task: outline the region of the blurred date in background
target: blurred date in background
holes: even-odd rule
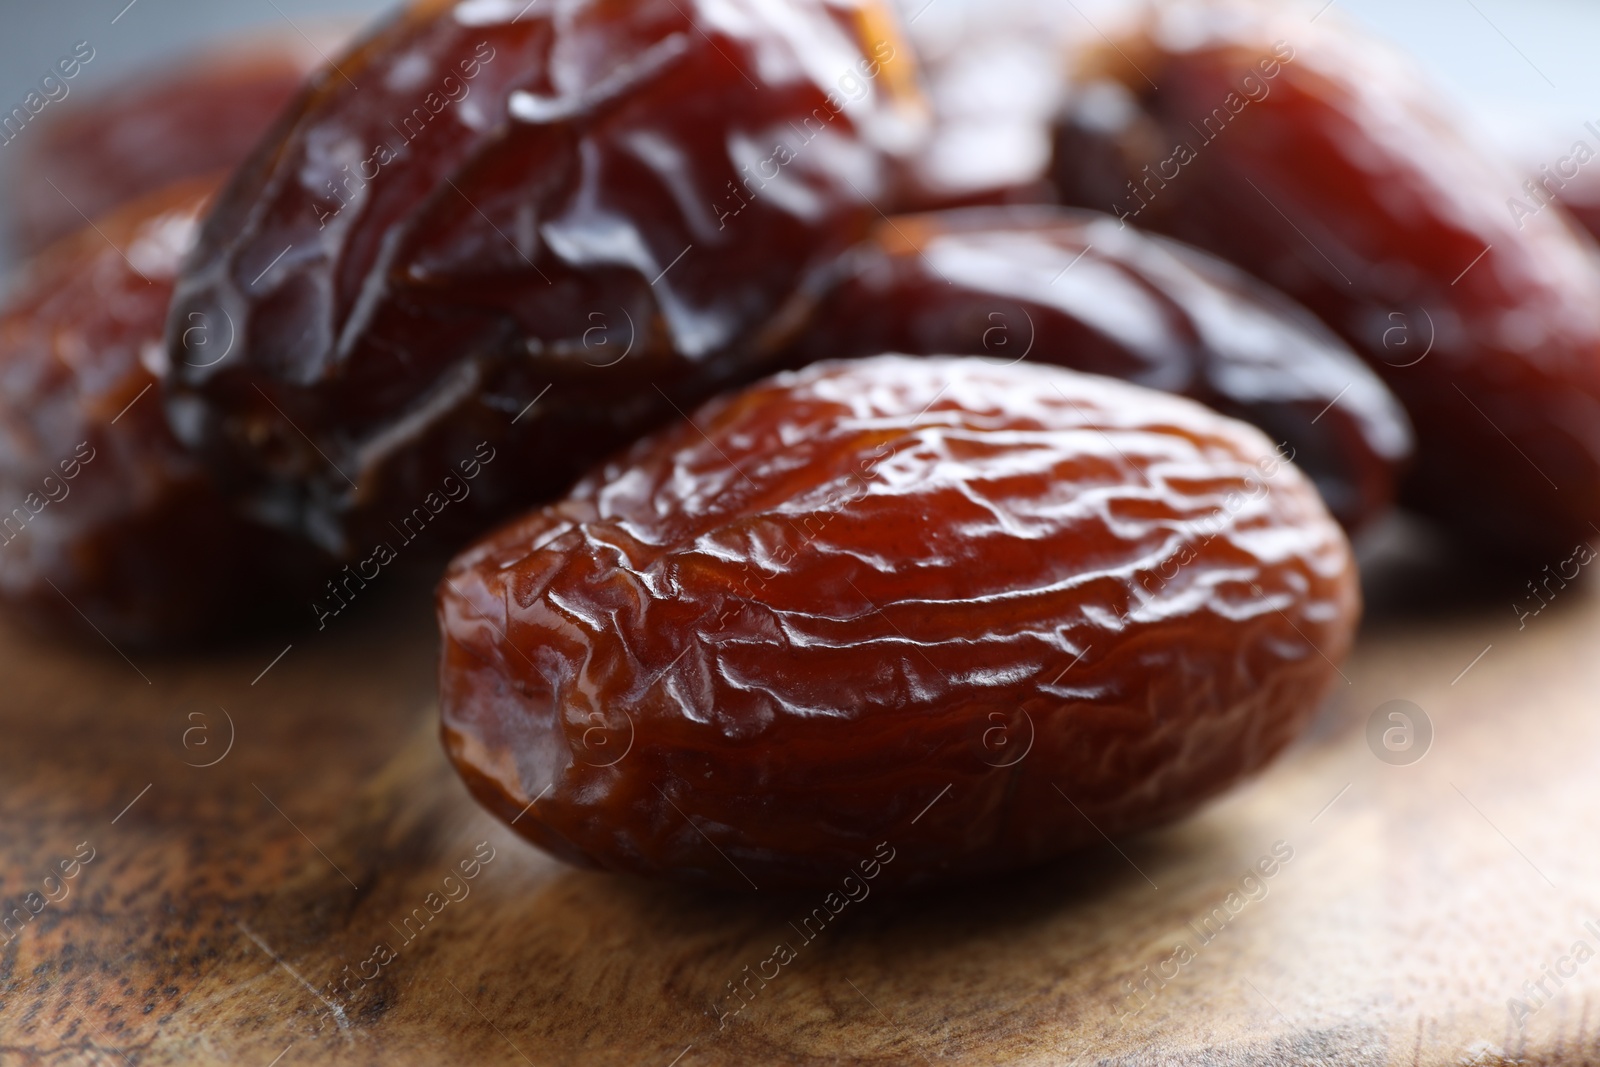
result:
[[[211,45],[224,54],[241,32],[278,35],[316,60],[320,51],[331,55],[342,38],[391,5],[369,0],[75,0],[47,5],[3,0],[0,11],[0,115],[29,115],[26,126],[15,118],[0,132],[0,195],[11,213],[20,198],[39,195],[19,181],[17,166],[27,144],[74,103],[125,81],[134,72],[161,69],[164,58],[203,62]],[[1543,164],[1556,169],[1580,139],[1600,145],[1584,124],[1600,124],[1600,66],[1593,63],[1593,42],[1600,39],[1600,5],[1574,0],[1333,0],[1330,6],[1398,44],[1426,68],[1425,73],[1451,93],[1481,132],[1500,143],[1536,178]],[[980,0],[996,24],[1005,24],[1007,9],[1059,8],[1058,20],[1066,33],[1090,35],[1128,4],[1123,0]],[[924,49],[981,4],[976,0],[901,0],[900,5]],[[972,84],[972,94],[1028,93],[1026,71],[1011,66],[1020,88],[993,85],[993,69]],[[15,266],[26,235],[0,233],[0,265]],[[996,150],[1026,157],[1028,146],[998,137],[988,143]]]

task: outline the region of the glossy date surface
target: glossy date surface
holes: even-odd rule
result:
[[[311,559],[302,548],[234,515],[200,463],[172,437],[160,405],[159,384],[166,372],[163,330],[174,278],[215,190],[215,181],[184,183],[128,206],[52,248],[32,265],[0,314],[0,594],[26,622],[93,636],[84,620],[117,643],[142,644],[239,628],[268,617],[292,588],[309,589]]]
[[[11,208],[21,251],[31,253],[82,228],[85,218],[97,218],[124,204],[180,181],[230,169],[243,161],[322,59],[318,49],[330,50],[346,35],[334,27],[312,28],[312,41],[293,36],[259,35],[250,42],[176,57],[161,71],[148,73],[87,98],[66,97],[60,113],[46,111],[38,127],[18,136],[22,160],[16,167]]]
[[[422,0],[401,11],[319,74],[261,150],[221,195],[177,290],[171,323],[200,319],[236,337],[230,356],[206,367],[183,360],[179,335],[168,339],[177,369],[167,403],[176,432],[281,523],[340,555],[360,552],[484,440],[505,454],[458,516],[475,533],[489,516],[562,490],[593,460],[729,383],[757,377],[773,343],[766,338],[810,264],[859,238],[891,183],[890,158],[911,142],[921,111],[907,48],[877,0],[562,0],[536,5],[499,0]]]
[[[1593,244],[1555,210],[1519,219],[1507,205],[1521,191],[1522,177],[1477,142],[1403,58],[1341,24],[1336,10],[1314,23],[1260,4],[1211,2],[1167,4],[1077,60],[1079,84],[1058,135],[1055,173],[1066,200],[1124,217],[1128,223],[1175,236],[1242,266],[1309,307],[1351,344],[1405,404],[1418,436],[1418,458],[1403,494],[1405,501],[1441,520],[1454,535],[1504,554],[1542,554],[1591,536],[1600,517],[1600,274]]]
[[[512,521],[459,556],[439,587],[443,732],[447,750],[477,799],[531,840],[570,862],[744,889],[828,883],[885,847],[897,855],[885,880],[913,885],[1023,867],[1113,835],[1175,818],[1269,761],[1306,723],[1351,641],[1359,600],[1349,545],[1308,481],[1255,430],[1184,399],[1054,368],[943,358],[884,357],[815,365],[715,401],[593,472],[567,498]]]
[[[1393,502],[1401,469],[1411,453],[1409,424],[1397,401],[1355,354],[1308,312],[1221,260],[1165,239],[1147,235],[1098,213],[1046,206],[962,210],[891,218],[846,257],[795,349],[798,362],[889,353],[978,355],[998,364],[1025,360],[1099,374],[1190,397],[1225,414],[1251,422],[1278,442],[1313,479],[1334,514],[1351,530],[1380,517]]]

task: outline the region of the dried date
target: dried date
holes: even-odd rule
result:
[[[1079,84],[1059,129],[1054,170],[1064,198],[1184,240],[1240,265],[1306,305],[1345,338],[1402,400],[1417,432],[1419,457],[1402,493],[1404,501],[1442,520],[1454,535],[1503,554],[1545,554],[1591,536],[1600,517],[1600,273],[1591,244],[1554,211],[1516,220],[1506,207],[1522,179],[1475,142],[1404,60],[1339,23],[1336,10],[1314,23],[1262,4],[1203,1],[1152,8],[1129,33],[1078,58]]]
[[[570,862],[740,888],[827,883],[885,844],[897,855],[885,881],[920,883],[1029,866],[1102,838],[1176,818],[1268,761],[1308,720],[1351,642],[1359,598],[1349,546],[1309,482],[1257,431],[1184,399],[1057,368],[894,356],[814,365],[718,400],[590,474],[568,497],[511,522],[459,556],[439,587],[444,742],[476,798],[531,840]]]
[[[1255,279],[1211,256],[1125,226],[1108,216],[1059,208],[1017,206],[897,217],[878,225],[871,239],[846,256],[795,350],[797,363],[889,353],[981,355],[999,363],[1026,360],[1104,375],[1191,397],[1223,413],[1250,422],[1286,446],[1348,530],[1360,528],[1389,509],[1412,441],[1404,411],[1378,378],[1315,318]]]
[[[24,154],[16,169],[13,207],[19,247],[30,254],[79,230],[85,217],[97,218],[130,201],[154,193],[178,181],[227,170],[242,162],[321,60],[318,48],[330,48],[345,35],[330,27],[313,33],[321,42],[315,45],[298,37],[254,39],[248,44],[178,58],[167,75],[149,73],[80,103],[74,99],[58,117],[52,108],[36,132],[30,129],[20,143]]]
[[[316,558],[263,527],[235,516],[199,463],[170,434],[159,401],[159,380],[165,374],[163,330],[174,279],[216,185],[203,181],[178,186],[127,206],[47,251],[29,270],[0,313],[0,595],[29,623],[87,633],[83,620],[120,645],[210,634],[268,619],[290,589],[309,590]],[[190,335],[194,352],[205,348],[201,334]]]
[[[169,410],[175,430],[247,498],[317,544],[346,556],[363,550],[481,441],[505,455],[453,520],[476,533],[490,516],[563,490],[590,462],[720,388],[758,375],[775,344],[767,338],[809,266],[860,238],[892,180],[891,158],[915,136],[921,110],[908,51],[878,0],[563,0],[537,5],[501,0],[420,0],[387,21],[321,73],[219,199],[174,298]],[[177,327],[194,316],[237,335],[229,358],[207,366],[183,361]]]

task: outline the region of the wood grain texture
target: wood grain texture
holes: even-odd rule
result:
[[[154,658],[0,632],[0,904],[30,913],[26,893],[66,895],[0,935],[0,1065],[71,1064],[634,1064],[687,1067],[759,1064],[1584,1064],[1600,1058],[1600,958],[1583,963],[1519,1029],[1506,1005],[1581,938],[1600,949],[1600,851],[1596,847],[1600,602],[1575,585],[1525,627],[1498,601],[1445,619],[1388,618],[1369,625],[1342,687],[1305,741],[1265,775],[1183,824],[1101,848],[1025,877],[893,900],[879,893],[847,906],[809,942],[796,927],[822,900],[814,895],[711,896],[561,867],[478,812],[441,756],[434,734],[434,633],[425,589],[406,587],[294,645],[252,685],[291,637],[191,658]],[[1369,714],[1395,697],[1423,707],[1437,732],[1430,753],[1410,767],[1380,763],[1364,739]],[[796,958],[738,1000],[728,986],[760,969],[782,942]],[[437,906],[462,861],[493,851],[461,899]],[[1132,1000],[1129,988],[1172,957],[1180,940],[1193,954]],[[63,883],[43,879],[86,842],[95,857]],[[1269,880],[1240,882],[1276,846],[1293,854]],[[385,942],[393,958],[361,966]]]

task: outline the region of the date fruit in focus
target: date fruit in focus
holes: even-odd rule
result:
[[[1366,365],[1310,313],[1223,261],[1166,239],[1150,236],[1096,213],[1049,206],[963,210],[893,218],[880,223],[869,240],[848,254],[796,348],[799,363],[889,353],[976,355],[1004,364],[1027,360],[1103,375],[1182,395],[1256,426],[1273,438],[1316,483],[1330,509],[1349,530],[1359,529],[1388,511],[1412,444],[1408,421],[1398,402]]]
[[[562,491],[596,459],[729,384],[759,377],[805,271],[862,236],[892,180],[891,157],[912,145],[924,113],[909,54],[888,11],[873,0],[560,0],[534,5],[508,0],[423,0],[404,9],[324,70],[222,194],[179,284],[170,321],[175,328],[195,314],[237,326],[237,345],[227,359],[208,366],[175,365],[167,406],[178,436],[213,460],[221,476],[289,527],[341,556],[362,552],[485,441],[502,456],[451,518],[474,534],[493,516]]]
[[[1234,262],[1307,306],[1347,340],[1402,400],[1416,429],[1418,457],[1401,495],[1403,501],[1436,518],[1457,539],[1509,558],[1569,548],[1600,523],[1600,273],[1594,245],[1555,210],[1515,219],[1506,202],[1521,193],[1521,175],[1474,140],[1405,59],[1340,23],[1337,9],[1310,24],[1300,13],[1256,3],[1184,0],[1144,12],[1133,29],[1078,57],[1080,80],[1059,131],[1054,170],[1064,198],[1185,241]]]
[[[439,588],[444,742],[475,797],[532,841],[570,862],[742,889],[830,883],[886,846],[885,883],[920,884],[1027,867],[1092,842],[1176,818],[1266,763],[1299,732],[1323,696],[1351,642],[1359,596],[1349,545],[1312,486],[1258,431],[1185,399],[1046,366],[993,366],[979,359],[891,357],[817,364],[717,400],[594,471],[564,499],[510,522],[456,558]]]
[[[312,29],[313,41],[279,34],[176,59],[166,72],[143,75],[82,101],[72,98],[57,115],[54,104],[37,126],[17,135],[23,156],[15,170],[13,207],[19,247],[30,254],[82,227],[85,217],[97,218],[126,203],[181,181],[227,170],[242,162],[322,59],[319,49],[331,50],[346,35],[335,27]]]
[[[47,250],[28,270],[0,313],[0,592],[24,622],[94,637],[84,620],[117,644],[147,644],[244,627],[271,615],[289,589],[310,589],[317,561],[304,547],[233,514],[201,464],[172,437],[161,409],[158,384],[167,371],[163,332],[174,279],[218,183],[213,179],[181,184],[127,206]],[[197,320],[187,334],[189,358],[201,360],[226,342]]]

